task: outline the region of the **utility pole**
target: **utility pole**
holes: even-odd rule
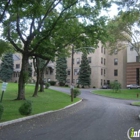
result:
[[[74,98],[73,91],[74,86],[73,83],[73,64],[74,50],[74,45],[72,45],[72,50],[71,63],[71,102],[73,102],[73,96]]]

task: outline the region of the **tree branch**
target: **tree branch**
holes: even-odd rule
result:
[[[16,25],[17,29],[16,29],[19,36],[23,43],[25,44],[25,42],[24,38],[23,38],[21,33],[19,24],[20,20],[18,10],[17,13],[17,18]]]
[[[14,46],[17,51],[23,53],[23,50],[18,47],[15,42],[11,39],[10,34],[10,26],[9,24],[8,31],[8,36],[7,37],[11,44]]]
[[[3,12],[0,16],[0,21],[1,23],[3,19],[6,11],[11,1],[12,0],[8,0],[8,1],[5,6]]]

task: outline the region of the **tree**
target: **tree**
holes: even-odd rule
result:
[[[83,53],[82,56],[82,58],[80,66],[79,75],[78,80],[78,84],[82,85],[82,87],[86,86],[90,86],[91,81],[90,77],[91,71],[89,63],[87,58],[87,54],[85,53]]]
[[[118,51],[124,48],[129,46],[136,51],[139,57],[139,62],[140,60],[140,51],[139,53],[140,46],[140,42],[139,44],[140,36],[139,38],[140,32],[140,28],[139,24],[140,16],[140,12],[134,10],[130,12],[129,11],[125,12],[121,12],[121,14],[116,17],[116,18],[109,22],[108,27],[108,33],[110,37],[109,47],[112,53],[114,52],[114,49],[117,49]]]
[[[67,66],[67,62],[65,57],[58,57],[58,59],[56,61],[56,78],[58,81],[60,86],[64,86],[66,82],[67,74],[67,70],[66,72]]]
[[[12,77],[14,64],[13,63],[13,55],[11,54],[7,54],[3,57],[0,71],[0,77],[3,81],[7,81],[11,80]]]
[[[38,93],[39,84],[40,84],[40,90],[39,91],[42,92],[44,91],[44,72],[46,67],[49,62],[50,61],[46,61],[40,58],[36,57],[34,59],[33,57],[34,70],[35,68],[36,76],[36,81],[35,88],[34,92],[33,97],[36,97]]]
[[[67,22],[71,19],[80,19],[78,18],[85,20],[80,24],[84,27],[87,26],[87,25],[86,20],[88,23],[88,25],[91,21],[92,26],[96,25],[96,20],[97,22],[99,18],[98,16],[103,6],[108,6],[108,1],[104,0],[104,1],[97,0],[92,2],[89,5],[89,1],[85,0],[81,1],[75,0],[72,1],[68,0],[62,1],[64,0],[53,0],[55,1],[49,0],[32,0],[28,1],[24,0],[20,1],[21,0],[12,0],[12,1],[9,6],[7,11],[8,13],[6,17],[3,22],[3,26],[4,30],[3,36],[11,43],[16,50],[22,54],[22,63],[20,75],[18,85],[18,93],[17,100],[24,100],[25,98],[25,78],[28,73],[28,66],[26,65],[28,62],[29,57],[33,57],[32,56],[41,58],[46,60],[50,60],[50,54],[46,53],[50,49],[52,50],[51,55],[52,53],[54,55],[61,46],[55,46],[52,42],[52,36],[56,36],[62,38],[56,34],[55,34],[61,27],[65,27],[65,23],[67,20]],[[68,23],[67,27],[72,27],[72,25]],[[98,30],[93,34],[97,34]],[[98,34],[96,37],[96,41],[97,41]],[[91,31],[89,34],[92,35]],[[92,3],[93,3],[94,6],[92,6]],[[87,27],[84,29],[86,30]],[[64,29],[67,30],[67,28]],[[49,56],[46,55],[49,54]],[[97,44],[96,42],[94,43]]]

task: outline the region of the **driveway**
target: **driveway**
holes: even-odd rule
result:
[[[127,132],[130,127],[132,127],[136,130],[140,130],[140,120],[138,120],[138,114],[140,114],[140,108],[129,105],[131,101],[125,100],[121,100],[103,97],[90,93],[91,89],[81,89],[82,93],[80,97],[84,100],[78,104],[67,109],[45,115],[29,120],[3,127],[0,130],[0,140],[128,140],[127,136]],[[69,94],[70,90],[68,88],[64,88],[50,87],[54,89],[65,92]]]

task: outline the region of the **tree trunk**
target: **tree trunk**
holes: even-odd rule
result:
[[[38,91],[43,92],[44,92],[44,72],[46,68],[46,67],[50,60],[47,60],[47,61],[43,67],[43,68],[40,69],[40,81],[39,79],[40,83],[40,90]]]
[[[38,67],[36,73],[37,73],[37,77],[34,91],[33,97],[39,96],[38,95],[39,82],[40,76],[40,75]]]
[[[44,73],[45,67],[41,69],[40,72],[40,81],[39,79],[40,83],[40,88],[39,92],[44,92]]]
[[[27,54],[23,54],[22,63],[21,70],[18,83],[18,93],[17,100],[25,100],[25,83],[27,79],[25,79],[26,76],[24,75],[28,74],[28,55]]]

